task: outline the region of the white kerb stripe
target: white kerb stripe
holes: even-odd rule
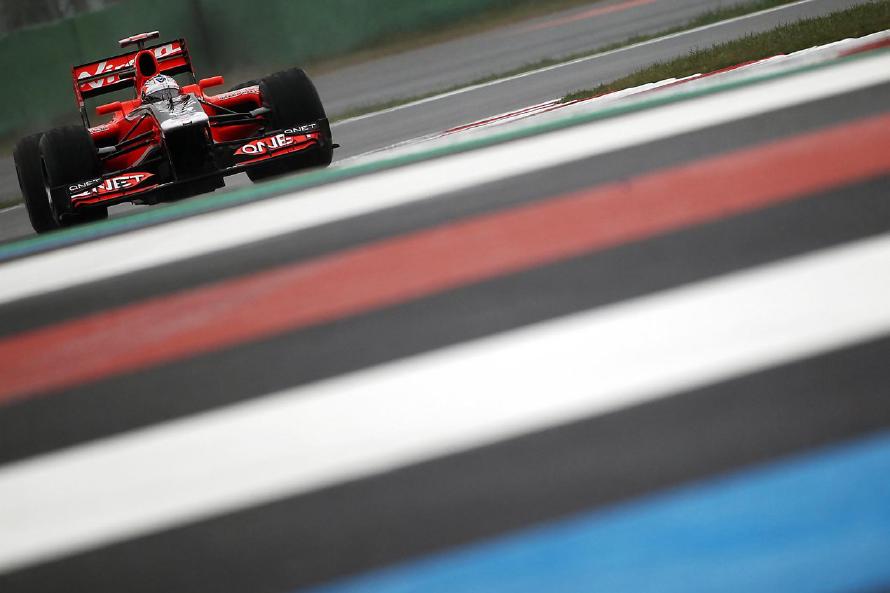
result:
[[[890,237],[885,236],[482,339],[312,385],[6,466],[0,473],[0,572],[71,553],[490,443],[853,344],[890,332]]]
[[[486,183],[633,146],[890,81],[890,55],[881,55],[811,72],[591,124],[417,164],[238,207],[182,220],[0,265],[0,299],[2,303],[178,261],[395,206],[416,202]]]

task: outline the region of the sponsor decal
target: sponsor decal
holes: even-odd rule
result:
[[[240,147],[234,154],[237,156],[260,156],[277,152],[292,146],[299,141],[303,142],[314,138],[306,136],[306,132],[315,127],[313,126],[304,126],[300,128],[294,128],[286,130],[281,133],[252,141]]]
[[[101,178],[97,178],[92,180],[86,181],[70,186],[69,187],[69,192],[76,192],[90,187],[101,182]]]
[[[80,80],[103,74],[109,74],[109,76],[81,84],[81,91],[91,91],[120,82],[120,76],[113,73],[134,66],[136,54],[129,54],[116,58],[112,58],[82,67],[76,71],[76,78]],[[182,53],[182,45],[178,42],[173,42],[157,47],[152,50],[158,59]]]
[[[251,95],[255,94],[259,92],[259,85],[255,86],[247,87],[235,91],[231,91],[217,95],[213,97],[214,100],[218,100],[222,99],[225,100],[235,98],[241,96],[250,94]]]
[[[313,123],[302,126],[289,129],[283,133],[290,134],[306,134],[318,130],[319,126],[317,123]]]
[[[75,185],[69,187],[72,199],[81,199],[95,197],[99,197],[119,193],[124,193],[128,190],[135,188],[141,185],[148,179],[155,175],[147,172],[136,172],[117,176],[103,180],[99,179],[85,182]]]

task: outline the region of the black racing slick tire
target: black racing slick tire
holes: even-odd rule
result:
[[[322,141],[317,148],[306,154],[298,154],[272,162],[256,166],[246,171],[252,181],[258,181],[272,177],[304,169],[329,166],[333,157],[333,145],[330,127],[323,105],[314,84],[302,69],[296,68],[273,74],[258,82],[265,105],[272,111],[269,115],[273,129],[280,129],[312,123],[321,122],[323,128]]]
[[[108,215],[107,208],[96,206],[74,212],[66,187],[81,182],[101,177],[101,165],[96,147],[90,134],[83,126],[64,126],[45,133],[40,141],[40,151],[43,162],[47,185],[51,188],[50,193],[54,216],[60,226],[71,226],[105,219]]]
[[[37,233],[45,233],[59,228],[58,222],[54,216],[48,192],[45,183],[39,145],[43,134],[34,134],[21,139],[16,145],[13,154],[18,180],[27,212],[32,226]]]

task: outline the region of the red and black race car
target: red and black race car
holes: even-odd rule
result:
[[[74,90],[84,125],[62,127],[21,139],[13,155],[21,189],[33,228],[40,232],[107,218],[107,206],[123,202],[150,204],[183,198],[224,187],[223,177],[244,171],[254,181],[307,168],[329,166],[334,148],[330,126],[314,84],[300,68],[283,71],[215,95],[205,94],[206,89],[224,84],[222,76],[196,80],[185,39],[145,47],[146,41],[158,38],[158,32],[140,34],[120,41],[121,47],[138,46],[135,51],[73,68]],[[91,127],[84,100],[129,88],[135,89],[135,98],[97,106],[97,114],[112,116],[109,122]],[[185,78],[182,87],[175,77]]]

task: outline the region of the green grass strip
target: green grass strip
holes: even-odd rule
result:
[[[680,78],[700,73],[712,72],[746,62],[789,53],[849,38],[860,37],[890,28],[890,0],[880,0],[820,17],[802,20],[791,24],[781,26],[767,32],[751,35],[705,49],[697,49],[686,56],[662,63],[652,65],[630,75],[592,89],[577,91],[566,96],[563,100],[568,101],[593,97],[671,78]]]

